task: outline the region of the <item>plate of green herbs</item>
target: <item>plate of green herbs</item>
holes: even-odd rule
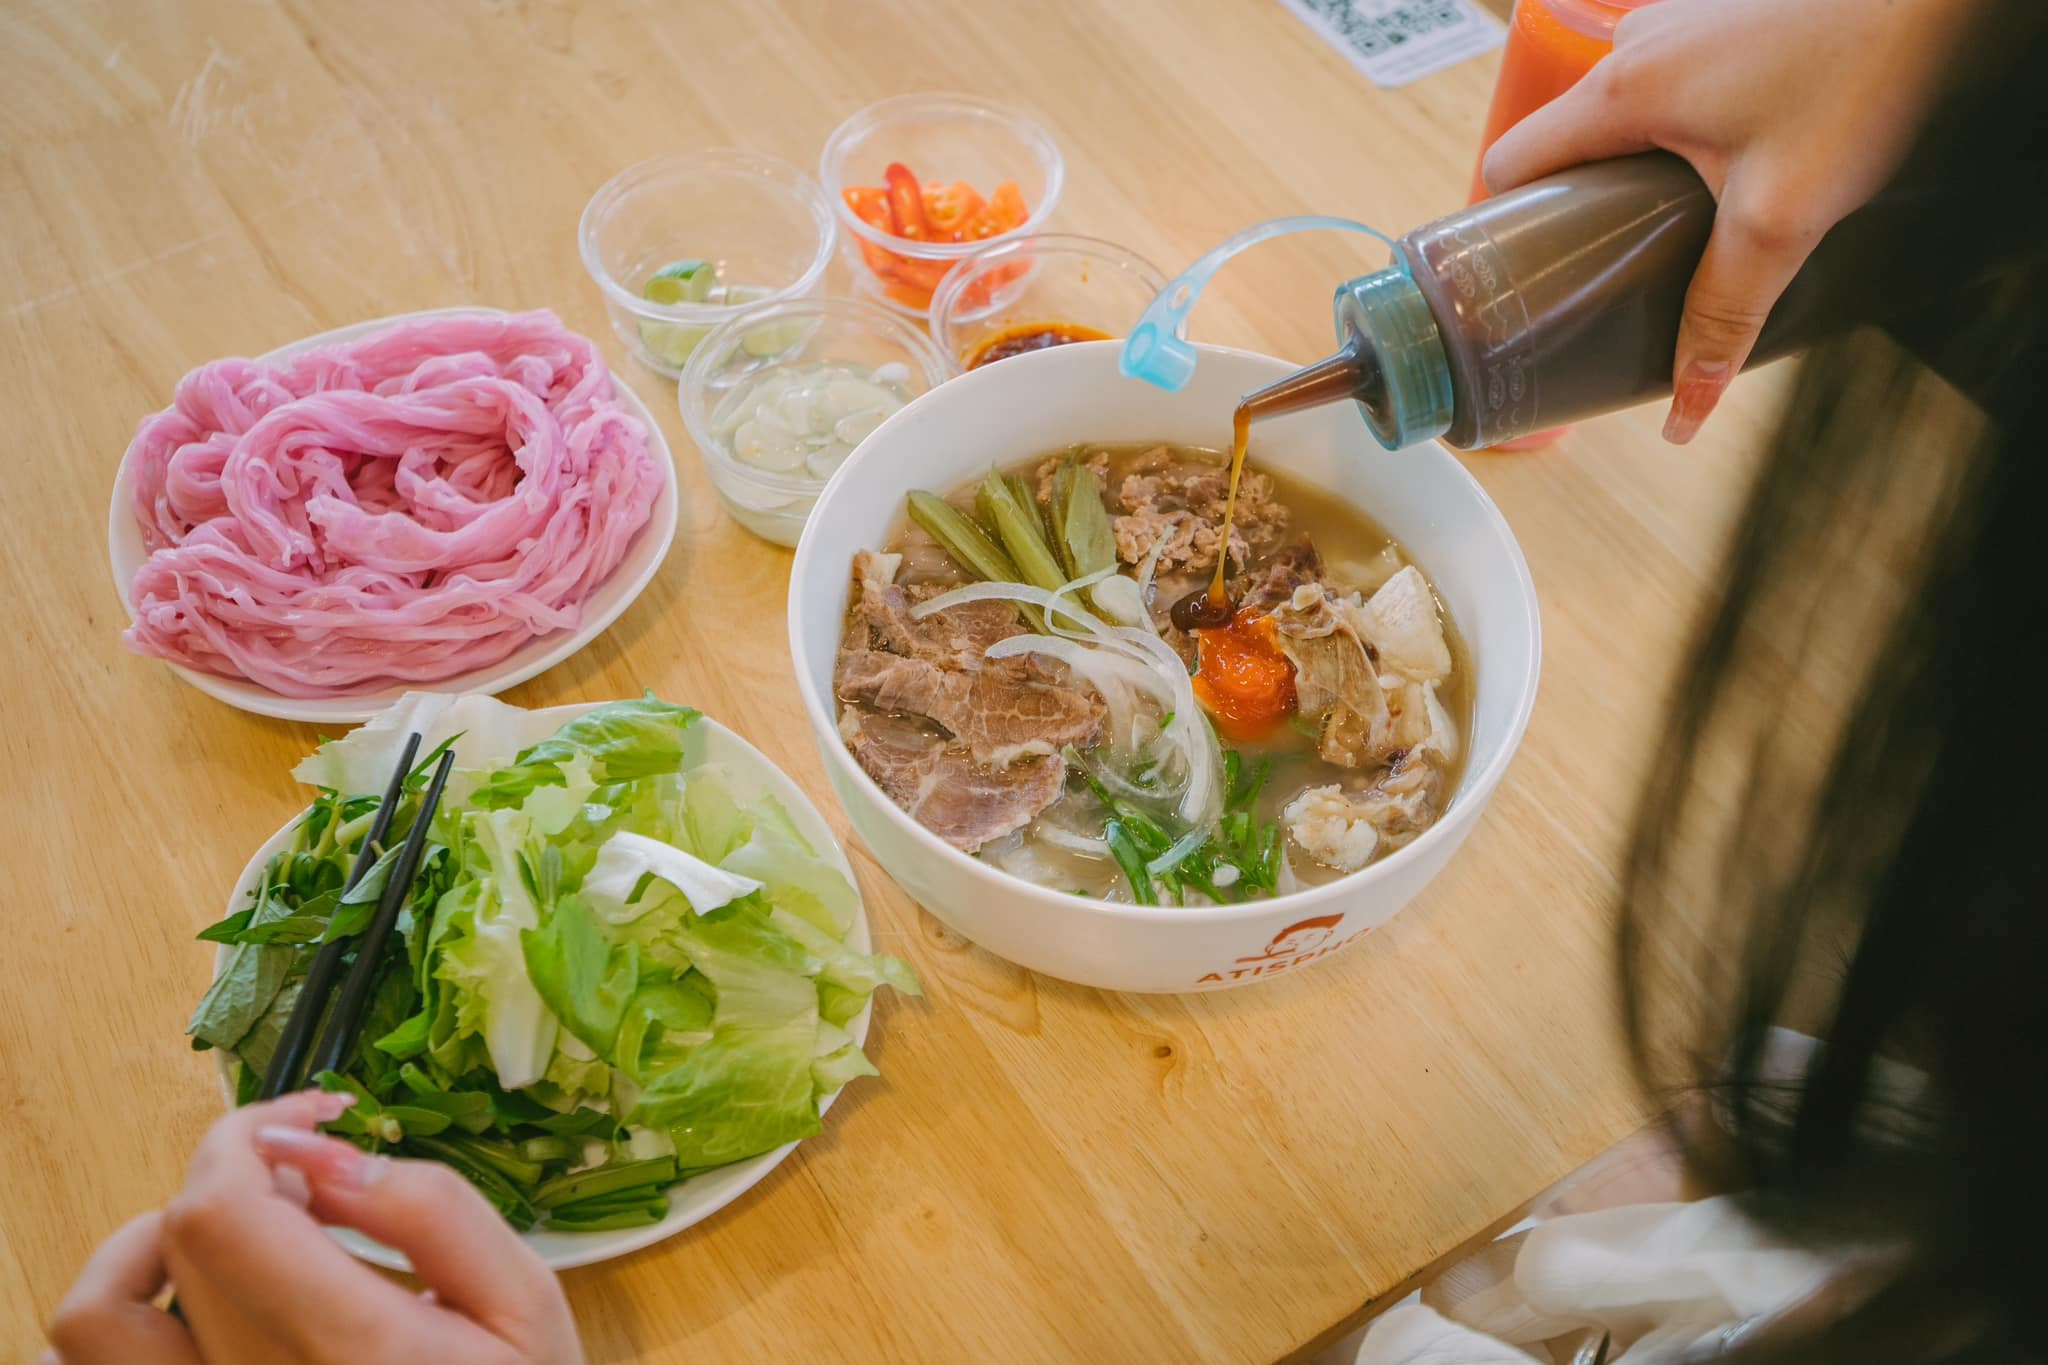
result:
[[[903,962],[875,955],[849,863],[814,806],[759,750],[696,711],[652,698],[527,712],[484,697],[410,694],[366,727],[324,746],[294,770],[316,793],[309,806],[254,853],[221,919],[199,936],[219,944],[213,980],[187,1028],[197,1049],[216,1051],[232,1102],[250,1099],[318,944],[359,930],[382,888],[382,859],[353,891],[342,890],[406,734],[419,729],[426,745],[386,839],[402,843],[438,749],[453,744],[457,763],[345,1068],[317,1079],[359,1098],[328,1131],[376,1152],[440,1161],[461,1172],[556,1268],[621,1256],[698,1222],[739,1196],[813,1134],[844,1083],[877,1072],[863,1050],[876,989],[919,990]],[[335,1232],[353,1252],[385,1267],[408,1269],[402,1255],[347,1230]]]

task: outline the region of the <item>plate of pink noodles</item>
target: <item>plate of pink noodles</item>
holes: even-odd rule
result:
[[[667,553],[677,525],[677,485],[668,446],[648,407],[612,373],[591,341],[563,327],[552,313],[460,308],[381,318],[317,335],[257,358],[213,360],[181,379],[171,406],[143,420],[116,473],[108,526],[112,572],[132,622],[122,638],[135,652],[162,659],[199,690],[246,711],[298,721],[354,723],[369,718],[410,689],[498,693],[562,661],[606,629],[645,588]]]

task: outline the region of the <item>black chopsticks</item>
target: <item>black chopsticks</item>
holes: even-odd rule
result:
[[[356,956],[313,1055],[308,1075],[339,1070],[361,1021],[384,949],[419,868],[428,833],[455,757],[452,746],[443,752],[402,848],[381,891],[374,916],[364,931],[353,940]],[[258,1092],[258,1099],[272,1099],[297,1086],[299,1069],[314,1028],[323,1014],[347,940],[337,939],[324,943],[312,962]],[[382,855],[382,847],[422,738],[415,731],[409,737],[347,881],[347,889],[356,886]],[[182,1322],[184,1315],[175,1295],[165,1303],[165,1311]]]
[[[404,845],[379,898],[374,918],[356,941],[355,960],[341,986],[323,1034],[308,1063],[308,1074],[315,1077],[326,1071],[339,1071],[363,1018],[387,942],[419,868],[431,823],[453,764],[453,748],[444,751],[422,800]]]
[[[401,849],[382,888],[370,924],[352,942],[356,957],[336,994],[333,982],[342,956],[352,941],[337,939],[323,945],[313,960],[258,1092],[258,1099],[271,1099],[299,1086],[303,1061],[307,1077],[340,1070],[365,1011],[389,937],[410,892],[454,757],[452,748],[442,754]],[[382,805],[348,878],[351,888],[376,864],[422,737],[412,733],[387,787]],[[328,1019],[317,1045],[312,1045],[314,1031],[324,1013]],[[330,994],[334,996],[333,1010],[327,1009]]]
[[[257,1094],[259,1101],[275,1098],[293,1088],[348,942],[337,938],[320,946],[303,980],[300,994],[274,1051]],[[417,730],[410,735],[385,790],[381,804],[345,884],[344,893],[353,889],[380,858],[389,827],[422,739]]]

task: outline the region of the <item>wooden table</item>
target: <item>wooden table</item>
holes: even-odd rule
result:
[[[0,15],[0,223],[6,247],[0,389],[9,428],[0,551],[9,924],[0,957],[0,1137],[12,1174],[0,1203],[0,1358],[19,1361],[88,1249],[124,1217],[165,1200],[220,1100],[210,1066],[181,1037],[211,954],[193,940],[250,852],[302,799],[286,773],[315,732],[230,711],[124,648],[103,546],[109,483],[131,431],[190,367],[368,317],[440,305],[548,306],[603,344],[663,419],[682,477],[682,532],[651,590],[598,642],[510,697],[538,705],[656,691],[697,704],[758,742],[838,818],[802,720],[783,645],[787,553],[741,533],[716,505],[662,383],[622,359],[575,253],[575,222],[590,192],[625,163],[680,147],[739,144],[808,165],[837,121],[879,96],[962,85],[1046,111],[1070,161],[1060,225],[1124,241],[1172,270],[1248,221],[1313,208],[1403,229],[1457,205],[1494,64],[1480,59],[1395,93],[1373,88],[1277,4],[1230,0],[991,3],[499,3],[12,0]],[[1553,454],[1468,460],[1521,536],[1543,598],[1547,655],[1542,700],[1520,756],[1463,856],[1395,923],[1328,964],[1245,991],[1178,999],[1115,996],[1026,975],[943,930],[852,847],[878,940],[923,975],[926,1001],[883,1001],[871,1047],[887,1079],[858,1085],[815,1141],[714,1221],[628,1260],[566,1276],[593,1360],[1273,1360],[1330,1334],[1387,1291],[1643,1121],[1617,1040],[1608,918],[1619,845],[1668,679],[1767,424],[1772,382],[1748,380],[1701,444],[1667,449],[1648,410],[1587,425]],[[1305,360],[1326,350],[1331,284],[1377,262],[1334,240],[1267,248],[1215,291],[1198,332]]]

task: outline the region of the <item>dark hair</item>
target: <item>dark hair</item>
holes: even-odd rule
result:
[[[1785,1237],[1814,1246],[1886,1246],[1874,1293],[1805,1334],[1768,1334],[1743,1359],[1917,1362],[2040,1358],[2048,1332],[2032,1325],[2048,1272],[2048,734],[2048,464],[2035,391],[2048,395],[2048,269],[2040,60],[2048,55],[2048,26],[2034,4],[1994,5],[1900,179],[1933,174],[1995,193],[1995,209],[2035,237],[1981,292],[1952,300],[1939,333],[1866,329],[1817,348],[1806,360],[1728,556],[1724,598],[1697,639],[1643,803],[1622,889],[1621,980],[1629,1035],[1645,1079],[1674,1102],[1675,1129],[1695,1170],[1711,1187],[1741,1193],[1754,1217]],[[1983,262],[1971,212],[1959,209],[1956,240],[1923,243],[1917,267],[1959,279]],[[1780,1026],[1824,1040],[1788,1066]]]

